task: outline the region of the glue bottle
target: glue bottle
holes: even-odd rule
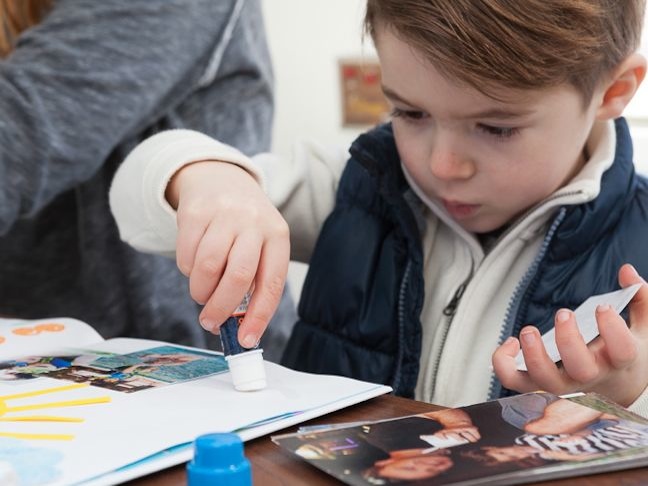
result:
[[[251,465],[243,453],[243,444],[238,435],[231,433],[214,433],[200,436],[194,441],[194,457],[187,465],[187,486],[212,486],[217,485],[240,486],[252,486]]]
[[[239,391],[253,391],[265,388],[266,384],[266,380],[265,369],[262,355],[263,351],[258,345],[253,348],[246,348],[240,345],[238,339],[238,328],[247,310],[250,298],[250,294],[248,293],[233,314],[220,326],[220,338],[225,359],[227,360],[230,372],[235,389]]]

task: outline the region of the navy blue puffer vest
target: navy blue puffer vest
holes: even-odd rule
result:
[[[421,328],[420,317],[424,296],[421,236],[412,207],[407,198],[411,192],[404,178],[390,125],[383,125],[359,137],[350,148],[351,156],[340,181],[335,207],[323,227],[311,259],[298,310],[299,318],[283,357],[282,364],[301,371],[342,375],[392,386],[397,395],[412,397],[418,376],[421,347]],[[617,146],[614,164],[603,176],[601,193],[597,199],[585,204],[562,208],[553,224],[554,230],[547,236],[542,253],[516,292],[512,322],[502,323],[502,338],[518,334],[523,325],[534,323],[543,332],[552,327],[554,313],[561,307],[575,308],[589,296],[618,288],[617,273],[622,263],[631,262],[643,276],[648,277],[648,182],[635,174],[632,159],[632,146],[626,122],[621,118],[616,121]],[[507,393],[496,385],[495,396]]]

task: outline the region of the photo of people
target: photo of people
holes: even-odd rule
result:
[[[227,364],[223,356],[172,346],[161,346],[155,348],[124,354],[116,354],[84,350],[74,354],[62,354],[54,356],[33,356],[0,362],[0,381],[13,381],[31,379],[45,376],[56,379],[71,381],[128,393],[186,381],[227,371]]]
[[[505,477],[558,464],[586,467],[588,462],[621,452],[633,450],[648,452],[648,427],[642,419],[628,412],[616,415],[608,402],[604,411],[546,393],[538,392],[511,397],[458,409],[447,409],[391,420],[305,434],[294,434],[272,438],[276,443],[330,474],[351,485],[423,484],[428,485],[452,484],[484,477]],[[589,404],[597,400],[590,397]]]
[[[31,356],[0,362],[0,381],[13,381],[31,379],[37,378],[78,364],[85,360],[81,355],[63,354],[54,356]],[[96,359],[97,355],[89,355],[92,360]]]
[[[174,383],[186,381],[205,376],[222,372],[228,370],[226,360],[221,356],[195,350],[190,350],[174,346],[161,346],[156,348],[120,355],[99,358],[91,363],[92,367],[106,368],[114,370],[118,370],[126,375],[136,375],[146,377],[166,383]]]
[[[71,381],[78,383],[87,383],[90,385],[117,391],[129,393],[135,392],[166,385],[167,383],[139,376],[134,374],[128,375],[122,372],[113,370],[108,370],[83,366],[73,366],[57,370],[48,374],[49,378]]]

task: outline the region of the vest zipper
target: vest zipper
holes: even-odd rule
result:
[[[447,317],[445,329],[442,336],[438,354],[435,360],[434,370],[431,382],[431,391],[429,399],[433,397],[436,390],[439,366],[449,331],[451,325],[462,297],[465,291],[467,286],[473,275],[474,267],[468,278],[458,287],[450,301],[443,311],[443,315]],[[492,248],[494,248],[515,228],[521,224],[535,211],[543,205],[556,199],[582,194],[583,191],[579,190],[552,196],[526,211],[518,220],[517,222],[505,230],[499,237]],[[513,302],[519,303],[522,297],[519,284],[507,309],[506,318],[500,336],[501,343],[509,334],[504,335],[507,327],[507,322],[516,316],[512,314],[513,310]],[[554,235],[553,234],[564,217],[566,211],[562,209],[552,225],[552,232],[548,232],[546,239],[546,248]],[[490,399],[498,397],[493,394],[502,387],[493,372],[491,380],[489,390]],[[527,273],[531,275],[531,267]]]
[[[431,398],[435,393],[440,361],[450,327],[455,315],[461,299],[469,282],[473,275],[474,268],[467,279],[457,289],[450,302],[443,310],[443,315],[448,317],[445,330],[442,337],[440,351],[436,357],[431,389]],[[548,248],[550,242],[557,228],[565,217],[566,209],[561,209],[558,216],[554,220],[545,238],[541,252],[542,256],[537,257],[527,273],[531,275],[536,272],[539,262]],[[526,218],[541,206],[553,200],[582,193],[582,191],[573,191],[553,196],[525,212],[523,216],[519,218],[517,223],[508,228],[504,232],[497,240],[493,247],[494,248],[516,227],[522,224]],[[509,334],[505,331],[509,328],[508,322],[516,317],[513,313],[513,302],[516,302],[516,309],[522,297],[521,284],[519,284],[514,293],[511,301],[508,306],[504,325],[500,335],[500,344]],[[491,381],[489,391],[490,398],[497,398],[497,396],[493,396],[495,392],[500,390],[501,388],[494,372],[491,377]],[[524,277],[522,282],[526,280]]]
[[[391,386],[397,395],[401,380],[401,372],[404,355],[405,339],[404,335],[405,323],[405,307],[406,291],[409,281],[412,265],[412,261],[408,260],[400,287],[398,299],[398,342],[396,364],[393,381]]]
[[[459,303],[466,289],[468,280],[467,280],[459,286],[455,292],[452,298],[448,304],[443,311],[443,315],[452,318],[456,312]]]
[[[500,346],[507,337],[511,336],[517,333],[522,326],[517,320],[519,308],[525,292],[528,288],[536,275],[541,262],[544,258],[551,242],[558,228],[563,221],[566,215],[566,210],[563,206],[553,221],[545,236],[542,244],[537,255],[527,271],[517,286],[508,304],[503,324],[498,342]],[[492,372],[489,389],[489,401],[500,397],[502,387],[494,372]]]
[[[443,315],[447,316],[445,328],[442,337],[442,342],[435,360],[434,371],[431,382],[432,383],[430,396],[430,400],[436,391],[436,383],[441,359],[450,327],[461,299],[473,275],[474,265],[471,269],[470,273],[463,283],[459,285],[452,298],[443,311]]]

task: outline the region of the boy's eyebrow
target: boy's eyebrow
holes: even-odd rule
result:
[[[414,106],[416,105],[406,100],[389,88],[383,85],[381,87],[384,95],[388,98],[392,100],[401,102],[410,106]]]
[[[535,110],[527,109],[516,109],[494,108],[491,108],[478,112],[470,114],[464,115],[460,118],[470,119],[487,118],[504,119],[519,118],[534,113]]]
[[[465,119],[491,118],[498,119],[508,119],[524,117],[535,112],[533,109],[525,109],[521,108],[511,109],[498,107],[494,107],[481,111],[461,116],[460,118]],[[408,101],[389,88],[383,85],[382,90],[385,96],[391,100],[400,102],[410,106],[417,106],[416,104]]]

